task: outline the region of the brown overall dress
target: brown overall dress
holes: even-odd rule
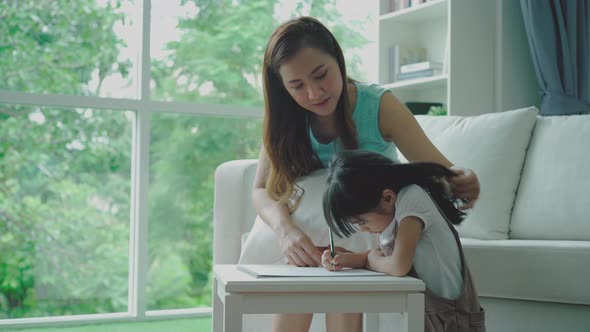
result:
[[[435,295],[427,286],[425,292],[425,332],[485,332],[485,312],[480,306],[477,294],[466,259],[465,258],[459,236],[453,225],[447,221],[447,224],[451,230],[455,238],[461,256],[463,285],[461,293],[456,299],[451,300]],[[413,266],[408,275],[416,278],[420,278]],[[393,248],[394,243],[388,245]]]

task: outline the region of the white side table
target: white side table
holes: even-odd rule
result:
[[[279,313],[362,312],[366,313],[395,312],[404,313],[405,331],[412,332],[424,332],[424,284],[421,280],[409,277],[374,276],[368,277],[282,277],[256,278],[237,269],[235,265],[214,265],[213,311],[213,332],[242,332],[242,314]],[[378,322],[372,324],[365,325],[366,330],[374,331],[378,326]],[[378,318],[375,313],[372,318]]]

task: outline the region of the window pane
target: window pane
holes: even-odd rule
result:
[[[131,0],[96,0],[46,1],[30,0],[8,1],[0,1],[0,74],[0,89],[25,92],[122,97],[136,98],[136,59],[138,52],[138,5]]]
[[[332,30],[344,50],[350,76],[359,80],[377,80],[377,49],[376,45],[378,1],[338,0],[311,1],[307,0],[218,1],[152,0],[151,48],[152,60],[152,93],[154,98],[160,100],[175,100],[244,105],[263,105],[261,65],[266,42],[275,27],[288,18],[301,15],[310,15],[319,19]]]
[[[0,104],[0,319],[119,312],[127,312],[129,259],[131,122],[133,118],[133,112],[81,109],[62,109]]]
[[[261,119],[248,119],[157,113],[152,118],[150,161],[149,224],[149,239],[148,310],[189,308],[211,306],[211,287],[213,220],[213,182],[215,168],[225,161],[235,159],[256,158],[259,152],[261,129]]]

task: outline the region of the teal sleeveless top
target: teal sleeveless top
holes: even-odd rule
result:
[[[379,130],[378,119],[380,103],[382,95],[388,90],[376,84],[371,84],[355,82],[357,93],[356,104],[353,113],[353,120],[357,128],[358,142],[359,149],[380,153],[396,162],[399,162],[395,145],[391,142],[384,140]],[[322,144],[318,142],[310,127],[310,138],[312,147],[320,159],[325,168],[328,164],[335,152],[341,151],[342,147],[336,139],[326,144]]]

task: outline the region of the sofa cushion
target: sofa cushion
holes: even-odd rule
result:
[[[304,233],[308,235],[316,246],[323,247],[329,246],[329,235],[327,223],[324,217],[322,203],[322,199],[325,188],[328,171],[324,169],[319,169],[306,176],[299,178],[295,183],[304,190],[296,208],[291,215],[293,222],[299,226]],[[250,232],[242,238],[243,244],[239,264],[271,264],[284,263],[282,251],[274,233],[268,225],[258,216]],[[349,238],[343,238],[335,237],[335,245],[343,247],[349,250],[359,252],[373,248],[376,244],[375,236],[367,233],[357,232]]]
[[[490,297],[555,302],[590,305],[590,265],[585,263],[590,261],[590,241],[554,241],[532,240],[480,240],[461,238],[463,248],[474,279],[479,296]]]
[[[508,239],[510,214],[513,206],[514,199],[528,144],[536,121],[537,108],[531,107],[523,109],[470,117],[450,116],[445,117],[427,116],[417,116],[418,121],[427,135],[438,149],[452,162],[456,165],[473,169],[479,178],[481,189],[480,198],[464,222],[457,228],[461,236],[480,239]]]
[[[527,154],[513,213],[510,230],[510,238],[529,239],[576,240],[590,240],[590,193],[590,177],[587,170],[590,163],[590,115],[571,115],[573,116],[539,117],[537,122]]]

